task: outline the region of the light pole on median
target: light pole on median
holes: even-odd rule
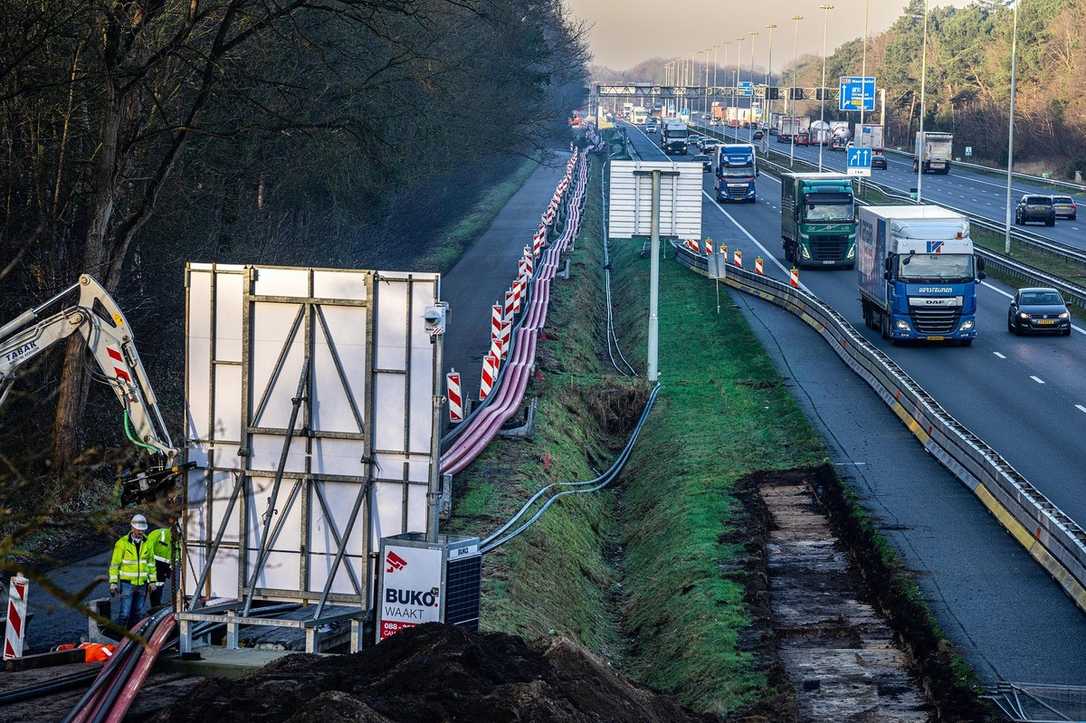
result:
[[[738,44],[737,49],[736,62],[735,81],[733,91],[733,103],[735,114],[736,124],[739,125],[738,91],[738,87],[740,76],[742,43],[744,39],[742,36],[736,39]],[[735,140],[738,140],[738,127],[736,127]]]
[[[1012,196],[1012,178],[1015,111],[1016,95],[1016,56],[1017,34],[1019,7],[1021,0],[1014,0],[1011,60],[1010,95],[1007,170],[1006,207],[1006,225],[1004,251],[1009,255],[1011,250]]]
[[[772,65],[773,33],[779,27],[776,23],[765,26],[769,32],[768,59],[768,64],[765,83],[766,91],[764,117],[767,126],[763,134],[763,145],[768,149],[768,122],[771,117],[771,112],[772,104],[770,88],[772,80]]]
[[[819,172],[823,172],[823,150],[824,146],[822,133],[825,126],[824,115],[825,117],[825,111],[827,48],[826,49],[829,13],[835,8],[830,4],[823,4],[818,7],[824,11],[824,26],[822,50],[822,77],[819,90],[820,104],[820,124],[818,136],[819,154]]]
[[[707,48],[705,51],[704,86],[704,92],[703,113],[708,116],[709,108],[709,94],[708,90],[709,86],[709,61],[712,48]]]
[[[754,123],[754,116],[753,107],[755,98],[753,90],[754,70],[754,42],[759,33],[757,32],[750,32],[751,44],[750,67],[751,96],[749,102],[749,111],[748,142],[753,143]]]
[[[861,77],[866,79],[866,60],[868,40],[870,4],[870,0],[865,0],[865,24],[863,40]],[[866,102],[866,97],[861,94],[862,98],[859,119],[860,127],[858,129],[862,135]],[[861,175],[858,179],[858,186],[859,196],[863,198],[863,183],[864,179]],[[861,80],[862,87],[865,86],[866,80]],[[855,140],[857,134],[854,132],[853,136]],[[885,127],[885,119],[883,123]]]
[[[795,113],[794,108],[795,102],[797,59],[798,37],[798,26],[800,21],[803,20],[803,16],[796,15],[791,18],[794,22],[794,37],[792,62],[793,68],[791,88],[789,90],[789,107],[790,149],[790,168],[794,167],[795,136],[796,134]]]
[[[714,97],[716,97],[716,89],[718,86],[719,51],[720,45],[721,44],[715,44],[713,47],[713,79]],[[710,126],[712,119],[710,115]]]
[[[923,23],[921,90],[919,129],[920,147],[913,150],[921,152],[917,160],[917,204],[922,203],[923,160],[925,143],[924,138],[924,129],[926,110],[926,76],[928,13],[928,0],[924,0]]]

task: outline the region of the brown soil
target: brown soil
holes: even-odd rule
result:
[[[213,720],[217,723],[283,721],[294,723],[323,721],[418,722],[458,721],[589,722],[605,721],[672,722],[716,720],[687,711],[672,700],[630,683],[598,658],[563,638],[530,644],[517,637],[498,633],[475,634],[449,626],[430,624],[410,629],[375,647],[354,655],[321,657],[301,654],[285,657],[241,681],[209,681],[189,695],[185,703],[159,715],[155,721],[181,723]]]

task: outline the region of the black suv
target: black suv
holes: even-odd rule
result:
[[[1056,219],[1052,196],[1036,195],[1023,195],[1015,211],[1015,221],[1018,226],[1031,221],[1039,221],[1044,222],[1046,226],[1054,226]]]

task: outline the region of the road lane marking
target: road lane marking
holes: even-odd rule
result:
[[[1086,406],[1085,406],[1081,404],[1076,404],[1075,407],[1080,411],[1084,413],[1086,413]]]
[[[994,355],[1001,359],[1006,359],[1005,355],[999,352],[993,352]]]
[[[1039,384],[1045,384],[1044,380],[1043,380],[1036,376],[1032,375],[1029,377],[1034,381]]]

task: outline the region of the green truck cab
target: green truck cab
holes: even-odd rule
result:
[[[781,230],[786,259],[800,266],[819,267],[854,267],[856,250],[856,228],[855,203],[851,179],[846,175],[830,173],[793,173],[781,175],[782,194],[781,201]]]

